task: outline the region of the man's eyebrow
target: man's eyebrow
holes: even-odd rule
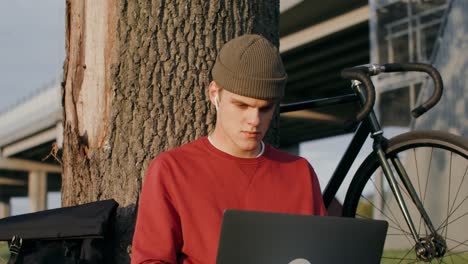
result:
[[[247,103],[241,100],[233,98],[231,98],[231,102],[233,103],[242,104],[249,105]]]
[[[245,105],[250,106],[250,104],[246,102],[239,99],[231,98],[231,100],[230,101],[235,104],[241,104]],[[277,102],[275,101],[271,101],[269,102],[265,105],[260,107],[261,108],[269,108],[275,106]]]

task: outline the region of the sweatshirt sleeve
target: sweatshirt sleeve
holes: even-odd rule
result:
[[[177,263],[177,256],[181,249],[182,243],[182,239],[180,223],[180,219],[169,193],[167,181],[171,176],[162,159],[159,157],[152,161],[146,173],[139,202],[138,212],[134,235],[133,235],[131,264],[150,263]]]

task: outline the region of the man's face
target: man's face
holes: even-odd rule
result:
[[[269,127],[277,101],[275,100],[265,100],[242,96],[228,91],[212,84],[210,87],[210,97],[213,103],[215,95],[218,94],[218,100],[217,121],[215,130],[217,143],[224,145],[219,147],[224,148],[230,153],[240,157],[255,156],[258,152],[260,143]]]

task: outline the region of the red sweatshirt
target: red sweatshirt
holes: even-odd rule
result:
[[[238,158],[225,153],[212,146],[205,137],[178,148],[162,153],[153,161],[148,168],[139,202],[139,207],[132,247],[132,263],[215,263],[223,213],[224,209],[236,209],[304,214],[326,215],[318,181],[314,171],[306,160],[275,149],[267,144],[263,155],[257,158]]]

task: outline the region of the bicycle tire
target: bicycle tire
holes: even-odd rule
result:
[[[467,158],[468,154],[468,141],[462,137],[439,131],[412,131],[395,137],[389,140],[385,147],[385,152],[394,173],[397,173],[390,159],[397,156],[405,162],[404,167],[435,228],[441,233],[447,243],[447,251],[442,259],[437,259],[435,263],[468,263],[468,233],[464,230],[468,224],[468,178],[467,174],[468,166]],[[376,155],[372,152],[359,167],[349,186],[343,206],[343,217],[362,217],[388,220],[389,224],[382,263],[420,263],[414,252],[415,242],[410,233],[401,211],[397,206],[395,199],[388,186],[382,183],[378,189],[375,182],[379,174],[375,173],[380,166]],[[395,174],[414,223],[420,236],[428,236],[425,226],[407,191],[403,186],[400,175]],[[426,169],[427,175],[423,175],[422,169]],[[446,171],[451,174],[445,179]],[[446,162],[450,153],[450,163]],[[445,258],[450,258],[451,261],[446,262]],[[418,154],[423,154],[418,160]],[[431,184],[431,180],[437,182]],[[456,262],[458,258],[462,262]]]

